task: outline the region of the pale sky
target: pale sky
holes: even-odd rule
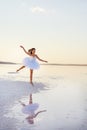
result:
[[[87,0],[0,0],[0,61],[2,61],[21,62],[26,55],[19,46],[22,45],[28,50],[29,48],[34,47],[37,49],[37,53],[40,58],[44,59],[49,61],[49,63],[87,63]]]

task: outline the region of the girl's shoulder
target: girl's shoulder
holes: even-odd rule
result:
[[[35,58],[36,57],[39,55],[35,54]]]

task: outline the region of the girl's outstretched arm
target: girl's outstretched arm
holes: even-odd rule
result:
[[[43,62],[49,62],[41,59],[36,55],[35,55],[37,59]]]
[[[24,51],[26,54],[30,55],[23,46],[20,46]]]
[[[39,113],[46,112],[46,110],[42,110],[42,111],[37,112],[34,117],[35,118]]]

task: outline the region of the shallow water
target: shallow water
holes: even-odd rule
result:
[[[23,70],[18,73],[14,73],[19,66],[20,65],[0,65],[0,72],[1,70],[0,77],[0,104],[1,102],[0,109],[0,115],[2,120],[0,123],[0,130],[87,130],[87,67],[83,67],[61,66],[51,66],[41,65],[41,67],[39,70],[35,70],[34,73],[34,87],[32,87],[29,83],[29,71],[30,70],[26,69]],[[24,102],[24,103],[28,104],[29,100],[29,94],[32,93],[33,98],[33,102],[34,102],[38,103],[40,107],[39,107],[38,111],[46,109],[47,111],[38,115],[34,120],[34,124],[32,125],[28,123],[26,119],[27,115],[23,114],[21,110],[22,106],[20,105],[19,100]]]

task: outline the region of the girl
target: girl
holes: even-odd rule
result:
[[[20,46],[28,56],[31,56],[29,57],[24,58],[23,62],[23,66],[18,69],[17,68],[17,72],[26,67],[30,68],[30,82],[33,86],[32,77],[33,79],[33,71],[34,69],[38,69],[40,66],[38,62],[35,60],[37,59],[43,62],[47,62],[47,61],[40,59],[35,53],[36,49],[34,48],[32,48],[27,51],[25,49],[23,46]]]
[[[34,112],[39,108],[39,104],[37,103],[33,103],[32,98],[32,94],[30,94],[29,104],[27,105],[23,103],[20,101],[19,101],[23,107],[22,110],[22,111],[24,114],[28,114],[28,117],[26,117],[26,121],[27,120],[29,124],[34,124],[34,118],[36,118],[38,114],[43,113],[41,112],[46,112],[46,110],[42,110],[37,112]]]

